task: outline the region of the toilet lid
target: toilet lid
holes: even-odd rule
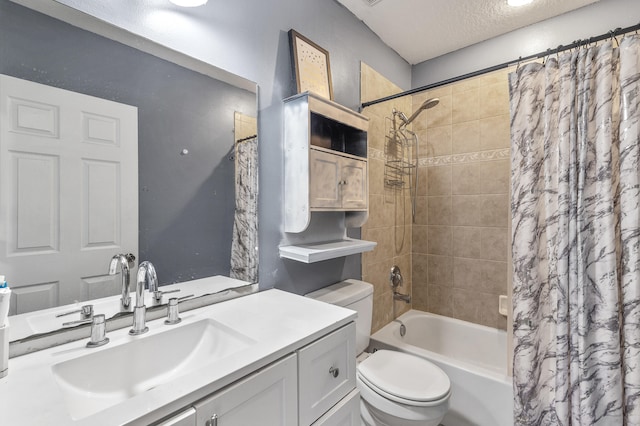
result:
[[[378,393],[383,395],[388,394],[394,399],[398,398],[406,401],[427,402],[442,399],[450,392],[451,385],[448,376],[437,366],[426,360],[406,353],[384,350],[378,350],[358,365],[358,372],[362,380]]]

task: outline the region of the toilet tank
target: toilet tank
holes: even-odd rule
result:
[[[317,300],[354,310],[358,313],[356,321],[356,349],[357,355],[361,353],[368,347],[372,321],[373,293],[373,285],[365,282],[353,279],[348,279],[307,294],[306,296]]]

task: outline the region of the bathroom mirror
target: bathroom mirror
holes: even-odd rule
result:
[[[135,266],[144,259],[154,262],[161,285],[219,275],[230,276],[233,235],[242,235],[243,241],[236,241],[235,247],[244,246],[253,253],[251,271],[243,276],[231,276],[250,282],[257,282],[257,226],[234,233],[237,192],[244,201],[257,198],[256,187],[236,188],[238,146],[247,142],[257,144],[257,89],[254,83],[131,34],[67,7],[52,2],[0,0],[0,74],[136,107],[138,122],[138,247]],[[110,257],[120,251],[131,252],[127,247],[118,247],[104,259],[104,271],[85,280],[99,284],[82,289],[78,295],[68,297],[55,278],[42,280],[32,286],[16,283],[12,271],[12,256],[4,257],[0,272],[25,301],[23,309],[12,301],[11,313],[19,313],[56,306],[120,293],[120,277],[107,275]],[[257,164],[257,149],[241,153],[252,157],[250,163]],[[255,224],[256,209],[242,209],[253,215],[247,222]],[[69,262],[63,268],[79,268],[78,262]],[[64,199],[60,199],[60,211],[68,208]],[[236,257],[243,259],[250,257],[241,252]],[[38,261],[30,265],[38,269]],[[136,276],[133,268],[132,284]],[[30,9],[41,6],[40,11]]]

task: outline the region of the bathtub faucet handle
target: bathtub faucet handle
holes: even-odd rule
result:
[[[391,287],[395,290],[398,286],[402,286],[403,283],[403,279],[400,268],[396,265],[393,265],[390,271],[390,276],[389,278]]]

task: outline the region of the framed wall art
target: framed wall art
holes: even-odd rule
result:
[[[298,93],[309,91],[333,101],[333,92],[330,67],[329,52],[311,41],[294,30],[292,28],[289,32],[290,45],[292,54],[293,67]]]

